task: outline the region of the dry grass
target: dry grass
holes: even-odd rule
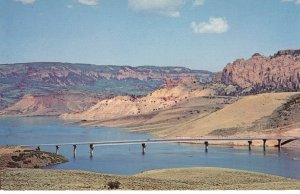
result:
[[[125,176],[109,175],[83,171],[63,170],[20,169],[7,169],[3,172],[2,183],[2,189],[7,190],[100,190],[109,189],[108,184],[111,182],[119,182],[121,190],[220,190],[235,189],[250,190],[265,189],[269,190],[273,189],[277,190],[296,189],[300,189],[300,181],[286,178],[251,172],[217,168],[191,168],[189,169],[168,169],[148,171],[134,176]]]
[[[137,132],[150,133],[158,136],[162,138],[179,137],[218,137],[222,136],[235,137],[260,137],[299,136],[299,129],[291,127],[284,130],[270,128],[269,131],[259,125],[261,121],[267,119],[272,115],[293,96],[300,94],[298,93],[266,93],[255,95],[242,97],[238,100],[234,97],[198,97],[185,100],[171,107],[145,115],[125,117],[111,120],[84,122],[83,125],[100,126],[107,126],[128,128],[133,132]],[[219,144],[225,144],[246,145],[248,142],[215,142]],[[270,146],[274,146],[277,142],[268,141],[267,144]],[[254,145],[260,145],[262,142],[254,142]],[[214,144],[214,142],[209,143]]]
[[[285,102],[293,95],[296,93],[265,93],[267,94],[262,94],[244,97],[237,101],[203,118],[188,123],[184,123],[179,127],[175,130],[168,129],[160,132],[161,135],[166,136],[201,136],[206,135],[213,131],[217,129],[230,128],[238,128],[242,129],[250,126],[254,124],[258,120],[264,117],[271,115],[273,112],[275,110]]]

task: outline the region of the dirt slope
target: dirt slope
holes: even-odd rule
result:
[[[184,123],[175,130],[169,129],[159,132],[160,135],[165,136],[186,136],[197,137],[206,135],[213,131],[218,129],[239,128],[243,129],[251,126],[258,120],[262,118],[270,115],[279,107],[288,100],[288,98],[296,94],[297,93],[268,93],[262,94],[242,97],[241,99],[203,118],[188,123]]]

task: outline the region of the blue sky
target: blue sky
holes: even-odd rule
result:
[[[41,61],[51,61],[98,64],[103,65],[134,65],[183,66],[195,69],[203,69],[213,71],[220,71],[228,63],[238,58],[249,58],[253,53],[258,52],[268,56],[279,50],[300,48],[300,0],[0,0],[0,63],[34,62]]]

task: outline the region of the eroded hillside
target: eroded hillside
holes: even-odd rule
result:
[[[128,96],[118,96],[113,98],[100,101],[96,105],[85,111],[78,113],[63,114],[61,117],[67,119],[101,120],[112,119],[120,118],[126,116],[136,116],[150,113],[172,107],[181,102],[186,101],[194,97],[206,96],[213,95],[215,92],[209,88],[205,89],[197,80],[191,77],[187,77],[177,81],[170,80],[166,82],[164,86],[152,92],[147,95],[142,97]]]
[[[99,100],[103,98],[102,96],[97,96],[89,95],[81,93],[54,93],[56,94],[45,95],[47,96],[41,95],[28,95],[24,96],[21,100],[11,106],[0,111],[0,115],[5,116],[30,116],[59,115],[65,113],[76,112],[80,112],[85,110],[96,104]]]

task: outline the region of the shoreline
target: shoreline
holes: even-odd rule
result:
[[[56,118],[61,121],[66,125],[77,125],[87,127],[98,127],[113,128],[117,128],[125,131],[129,133],[145,134],[153,136],[156,138],[164,139],[167,138],[192,138],[190,137],[181,137],[163,136],[154,132],[150,130],[137,130],[135,126],[133,127],[122,126],[106,125],[99,125],[98,122],[105,122],[107,121],[91,120],[85,121],[74,119],[63,119],[58,115],[44,115],[24,116],[20,116],[14,115],[16,116],[0,116],[0,120],[2,118],[40,118],[38,117],[44,118],[48,117],[52,118]],[[259,135],[263,135],[266,138],[268,134],[268,130],[265,130],[264,133],[260,134],[262,132],[252,132],[247,134],[247,131],[243,134],[238,134],[234,136],[202,136],[196,138],[238,138],[236,137],[243,138],[255,138]],[[208,145],[221,146],[248,146],[248,142],[236,141],[217,141],[219,142],[210,141]],[[283,147],[290,148],[299,147],[300,143],[299,139],[285,145]],[[277,144],[277,141],[273,140],[268,140],[265,147],[270,147],[274,148]],[[262,141],[258,140],[253,140],[252,147],[263,147]],[[182,144],[192,145],[195,144],[204,144],[204,142],[187,142]],[[293,137],[289,136],[283,135],[282,138]],[[270,134],[269,133],[270,137],[274,136],[274,134]],[[137,128],[141,128],[144,126],[140,126]],[[300,129],[296,128],[295,130],[300,130]],[[249,134],[252,135],[252,136],[247,135]],[[297,141],[298,145],[295,143]]]

